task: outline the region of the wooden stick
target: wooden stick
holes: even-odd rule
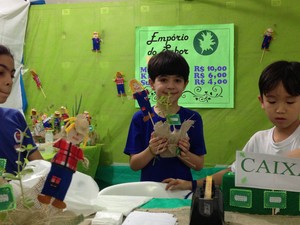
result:
[[[46,96],[41,86],[40,89],[44,97],[46,98]]]
[[[153,122],[152,117],[149,111],[148,110],[148,115],[150,119],[153,126],[154,126],[154,120]]]
[[[212,176],[207,176],[206,179],[206,184],[205,188],[204,199],[211,199],[212,197]]]
[[[260,60],[260,64],[262,62],[263,56],[264,58],[265,48],[262,53],[261,59]]]

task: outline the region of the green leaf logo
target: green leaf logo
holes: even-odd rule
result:
[[[218,42],[218,38],[214,32],[208,30],[204,30],[196,34],[196,35],[193,42],[194,48],[200,55],[210,55],[214,53],[217,49],[219,41]]]

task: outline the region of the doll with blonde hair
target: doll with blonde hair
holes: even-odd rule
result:
[[[82,142],[86,142],[88,138],[89,126],[88,120],[86,118],[82,113],[74,117],[69,118],[67,123],[63,131],[64,132],[63,137],[56,141],[53,145],[54,147],[58,148],[58,151],[51,161],[51,168],[49,173],[47,177],[43,188],[40,195],[38,197],[39,201],[44,204],[51,204],[55,207],[61,209],[65,209],[66,205],[63,201],[70,185],[73,175],[77,169],[77,163],[80,159],[87,168],[88,164],[88,160],[84,158],[83,151],[78,145]],[[52,197],[54,199],[52,202]]]

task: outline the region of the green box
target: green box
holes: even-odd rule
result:
[[[229,211],[245,213],[254,214],[268,215],[272,215],[272,210],[271,206],[276,206],[277,209],[279,209],[278,215],[300,215],[300,203],[299,192],[277,191],[272,190],[243,187],[235,187],[235,177],[234,173],[230,172],[223,176],[222,188],[223,196],[224,211]]]

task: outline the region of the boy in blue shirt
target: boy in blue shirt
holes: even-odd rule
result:
[[[179,106],[178,101],[186,87],[188,83],[189,70],[189,66],[185,59],[179,54],[172,51],[164,51],[152,57],[149,61],[148,65],[149,83],[151,87],[156,93],[157,99],[168,98],[168,105],[166,111],[166,105],[159,101],[152,108],[155,116],[151,120],[143,121],[144,114],[141,110],[135,113],[132,119],[125,148],[124,153],[130,156],[129,160],[131,169],[135,171],[141,170],[141,181],[155,181],[160,182],[165,179],[170,177],[188,180],[192,180],[191,167],[195,170],[201,170],[203,166],[206,149],[204,140],[202,119],[198,112]],[[180,119],[181,123],[190,119],[194,121],[193,126],[187,131],[187,137],[179,139],[177,146],[180,151],[178,157],[163,157],[164,153],[168,150],[168,138],[155,135],[153,125],[160,121],[166,122],[166,112],[169,114],[178,114]],[[180,129],[180,125],[173,125],[176,129]],[[174,129],[172,125],[171,129]]]

